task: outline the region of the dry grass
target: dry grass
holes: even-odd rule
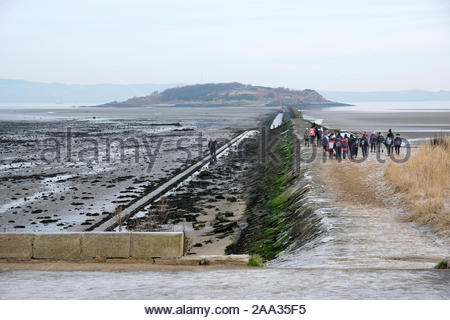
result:
[[[450,235],[450,138],[441,138],[433,139],[426,143],[404,164],[396,164],[391,162],[387,167],[385,173],[385,177],[387,181],[395,190],[395,192],[402,194],[411,211],[411,220],[432,227],[435,232],[442,233],[446,235]]]
[[[158,221],[160,224],[164,224],[168,222],[168,218],[170,211],[169,205],[167,200],[165,197],[161,197],[161,198],[158,202],[156,209],[156,216],[158,217]]]
[[[343,202],[351,202],[352,204],[371,205],[375,205],[379,206],[383,204],[376,198],[373,186],[367,183],[368,179],[369,170],[368,170],[360,165],[347,161],[340,163],[333,161],[328,163],[322,170],[322,178],[339,200]]]
[[[120,207],[119,205],[115,210],[114,214],[116,219],[116,222],[119,228],[119,232],[122,231],[122,223],[123,223],[121,215],[122,209],[121,205]]]
[[[167,199],[165,197],[161,197],[154,206],[150,207],[145,218],[136,220],[136,224],[135,229],[137,231],[147,231],[145,232],[154,231],[161,231],[161,225],[168,223],[169,217],[171,210],[168,203]]]

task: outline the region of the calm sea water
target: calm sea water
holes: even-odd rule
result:
[[[331,128],[352,131],[368,131],[385,132],[391,129],[405,137],[415,139],[422,139],[439,134],[450,134],[450,101],[422,101],[420,102],[373,102],[355,103],[351,106],[334,107],[330,107],[302,110],[305,118]]]
[[[357,102],[350,106],[340,106],[324,108],[325,111],[342,111],[365,112],[383,113],[400,112],[431,112],[450,111],[450,101],[404,101],[390,102]]]

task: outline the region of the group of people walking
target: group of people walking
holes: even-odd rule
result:
[[[391,129],[387,132],[386,137],[380,132],[377,133],[374,131],[369,135],[365,130],[363,134],[343,133],[337,131],[325,129],[313,123],[311,128],[306,128],[304,135],[305,146],[322,146],[324,154],[328,153],[331,160],[334,156],[338,160],[347,159],[345,158],[353,159],[357,157],[360,149],[363,158],[368,157],[369,147],[370,145],[370,152],[383,152],[385,148],[388,156],[389,156],[395,152],[396,156],[400,154],[400,149],[402,145],[402,139],[398,132],[395,137]]]

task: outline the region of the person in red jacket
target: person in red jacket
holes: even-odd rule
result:
[[[314,123],[313,126],[309,129],[309,133],[310,141],[311,146],[313,146],[315,141],[316,131]]]
[[[347,139],[347,134],[345,134],[343,140],[342,138],[342,143],[343,159],[345,160],[348,154],[349,146],[348,137]]]

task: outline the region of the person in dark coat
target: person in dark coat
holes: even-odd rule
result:
[[[321,145],[320,144],[323,136],[323,131],[322,127],[320,127],[316,126],[316,130],[317,146]]]
[[[339,161],[341,161],[342,157],[342,138],[340,134],[338,134],[335,141],[335,145],[336,159]]]
[[[210,141],[210,143],[208,143],[209,148],[212,161],[212,162],[216,163],[217,161],[216,154],[217,146],[217,142],[215,139],[214,141]]]
[[[398,155],[400,155],[400,149],[402,145],[402,138],[401,138],[399,133],[397,133],[396,136],[395,140],[394,138],[394,143],[395,153]]]
[[[371,152],[376,152],[377,136],[377,134],[373,131],[370,136],[369,140]]]
[[[387,151],[387,155],[390,156],[393,151],[394,138],[394,134],[393,134],[391,129],[389,129],[385,142],[386,147]]]
[[[385,140],[384,137],[381,132],[378,132],[377,141],[377,152],[382,152],[383,150],[382,151],[382,146]]]
[[[328,142],[329,142],[328,138],[325,134],[322,139],[323,152],[326,153],[327,151]]]
[[[366,158],[368,154],[368,147],[369,143],[367,138],[368,137],[364,135],[360,140],[360,142],[359,144],[361,148],[363,158]]]
[[[360,138],[359,136],[355,136],[355,139],[354,154],[355,159],[358,155],[358,149],[360,145]]]
[[[349,155],[351,160],[352,158],[353,160],[355,146],[356,142],[356,140],[354,136],[352,135],[354,134],[350,134],[350,137],[348,143],[349,143],[350,155]]]

